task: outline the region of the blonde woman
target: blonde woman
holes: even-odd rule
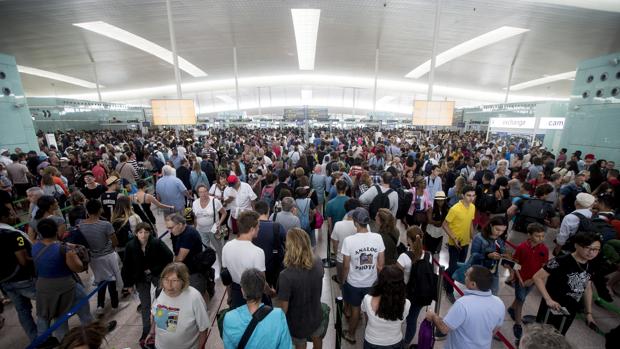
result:
[[[175,262],[167,265],[162,272],[160,278],[160,285],[162,291],[153,304],[151,310],[151,329],[148,337],[154,337],[158,348],[203,348],[206,342],[209,323],[206,303],[199,291],[190,286],[188,269],[183,262]]]
[[[115,234],[118,241],[117,251],[122,260],[124,257],[124,250],[127,243],[134,235],[137,224],[142,222],[141,218],[133,211],[131,200],[128,196],[119,195],[111,216],[111,222],[114,228]]]
[[[321,301],[322,281],[324,272],[320,258],[313,255],[309,237],[303,229],[293,228],[286,234],[286,252],[284,258],[284,264],[286,268],[280,274],[278,282],[279,286],[278,298],[280,302],[280,306],[286,315],[291,336],[296,349],[306,348],[306,338],[311,337],[314,347],[320,349],[322,345],[322,336],[325,330],[322,326],[322,312]]]
[[[375,219],[378,231],[382,238],[385,246],[385,265],[390,265],[396,263],[398,256],[397,248],[400,235],[396,227],[396,220],[389,209],[385,208],[378,209]]]
[[[457,203],[460,199],[462,195],[462,190],[466,184],[466,180],[464,176],[460,176],[455,180],[455,184],[454,187],[448,189],[448,206],[450,207]]]

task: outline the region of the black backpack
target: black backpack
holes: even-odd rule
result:
[[[413,260],[414,257],[412,251],[407,251],[406,254],[411,259],[412,264],[409,281],[406,286],[407,292],[407,298],[414,304],[422,306],[430,305],[433,300],[437,300],[438,275],[435,274],[431,259],[430,253],[424,251],[424,258],[416,261]]]
[[[576,212],[571,213],[579,218],[579,224],[578,228],[577,233],[582,232],[595,232],[601,236],[602,244],[617,237],[617,233],[615,229],[607,220],[603,218],[598,215],[593,215],[592,218],[588,218],[581,214]],[[570,237],[572,238],[576,233]]]
[[[390,208],[389,194],[395,190],[390,189],[383,193],[379,185],[374,185],[375,188],[378,194],[374,198],[370,204],[369,209],[370,218],[374,220],[375,217],[379,209],[384,208]]]
[[[405,190],[402,188],[397,188],[396,191],[398,195],[398,208],[396,218],[401,219],[405,218],[408,213],[410,207],[413,199],[413,194],[410,190]]]
[[[480,185],[480,195],[476,199],[476,208],[483,212],[492,213],[496,211],[498,204],[495,194],[492,187],[493,186],[489,187],[487,192],[485,192],[486,189]]]
[[[531,223],[538,223],[543,224],[545,217],[545,211],[546,205],[545,201],[535,198],[521,198],[524,200],[519,213],[515,219],[514,230],[521,232],[527,232],[527,226]]]

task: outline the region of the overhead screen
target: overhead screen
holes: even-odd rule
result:
[[[193,100],[189,99],[167,99],[165,100],[151,100],[151,104],[153,117],[153,125],[195,125],[197,121],[197,118]]]
[[[450,126],[452,125],[455,101],[420,101],[416,100],[414,104],[413,123],[414,125],[435,126]]]

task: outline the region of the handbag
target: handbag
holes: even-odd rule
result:
[[[232,277],[228,269],[224,267],[222,267],[220,273],[220,278],[224,286],[230,286],[232,283]]]
[[[215,204],[212,200],[213,215],[214,219],[214,223],[211,228],[211,232],[216,240],[221,240],[227,233],[227,229],[226,225],[221,225],[218,227],[217,223],[219,219],[217,212],[215,208]],[[214,198],[211,199],[214,200],[216,199]]]
[[[435,341],[434,332],[434,327],[433,323],[425,319],[424,319],[420,325],[418,336],[418,344],[417,349],[432,349],[434,345]]]
[[[321,329],[321,333],[320,338],[324,338],[326,334],[329,324],[330,307],[325,303],[321,303],[322,314]],[[307,340],[308,342],[312,342],[312,338],[308,336]]]

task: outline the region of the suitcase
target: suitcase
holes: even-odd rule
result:
[[[555,316],[560,316],[562,317],[560,325],[560,328],[557,330],[561,333],[562,333],[566,322],[567,316],[571,314],[565,309],[567,308],[562,307],[560,311],[553,314]],[[545,315],[543,323],[548,324],[549,315],[554,311],[550,308],[548,308]]]

